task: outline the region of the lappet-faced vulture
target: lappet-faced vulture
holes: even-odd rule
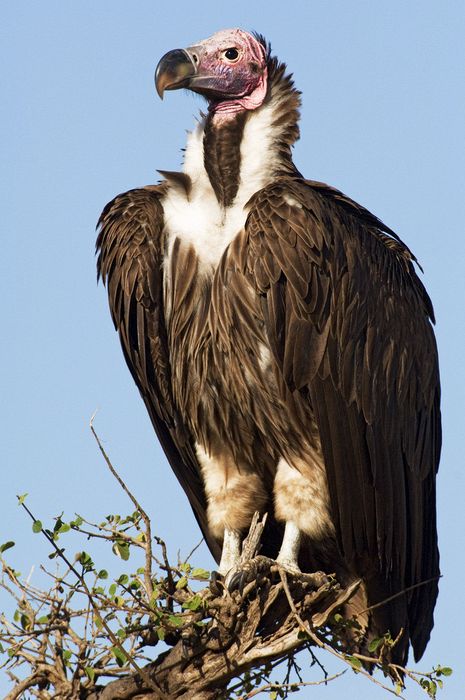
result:
[[[188,498],[222,575],[237,567],[241,542],[255,511],[269,512],[261,550],[289,570],[335,572],[343,585],[360,578],[363,582],[346,613],[359,615],[365,641],[389,631],[394,639],[403,630],[392,658],[404,664],[411,643],[416,658],[421,657],[431,633],[439,572],[435,510],[435,482],[441,443],[438,366],[431,302],[415,270],[413,254],[394,232],[364,208],[331,186],[305,179],[293,163],[291,149],[298,138],[300,92],[261,36],[237,29],[223,31],[188,48],[170,51],[160,59],[155,76],[158,94],[183,87],[206,97],[209,109],[188,137],[182,172],[161,171],[163,182],[120,194],[102,211],[98,241],[98,272],[107,286],[111,313],[128,364],[167,457]]]

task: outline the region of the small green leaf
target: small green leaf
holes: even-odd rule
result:
[[[203,604],[203,600],[201,596],[197,594],[191,598],[187,601],[186,601],[182,604],[182,608],[187,609],[194,611],[198,610]]]
[[[343,617],[340,613],[336,613],[334,616],[334,620],[336,623],[340,623],[343,622]]]
[[[120,585],[125,585],[128,583],[129,579],[129,578],[126,574],[122,574],[117,580],[117,583]]]
[[[158,627],[156,631],[157,633],[158,638],[160,641],[164,641],[165,635],[165,631],[162,627]]]
[[[40,624],[48,624],[50,620],[48,615],[44,615],[36,620],[37,623]]]
[[[120,667],[124,666],[127,662],[127,656],[125,652],[121,649],[117,647],[111,647],[111,652],[115,658],[118,665]]]
[[[210,572],[204,569],[200,568],[194,568],[190,574],[193,579],[204,580],[208,580],[210,577]]]
[[[121,558],[122,560],[127,561],[129,558],[129,544],[124,541],[118,540],[113,544],[112,549],[115,555]]]
[[[91,557],[87,552],[83,551],[82,550],[77,557],[77,559],[82,566],[83,566],[85,570],[90,571],[93,567],[93,562]]]
[[[28,493],[25,493],[21,495],[17,495],[18,503],[18,505],[23,505],[25,500],[28,495]]]
[[[108,571],[103,569],[98,572],[98,579],[107,579],[108,577]]]
[[[84,670],[85,673],[91,682],[93,682],[95,677],[95,669],[91,667],[85,667]]]
[[[20,623],[23,630],[29,630],[31,627],[31,620],[28,615],[24,613],[20,615]]]
[[[184,621],[184,620],[181,616],[175,615],[169,615],[168,620],[170,624],[176,627],[183,625]]]
[[[453,672],[453,669],[449,667],[440,667],[441,676],[442,675],[447,676],[451,676]]]
[[[186,587],[188,581],[186,577],[184,576],[177,581],[176,585],[176,589],[179,590],[180,590]]]
[[[41,532],[42,528],[42,522],[39,520],[35,520],[33,523],[32,527],[32,531],[37,534],[37,533]]]
[[[115,583],[114,583],[110,585],[109,590],[109,595],[113,597],[115,595],[117,586],[116,585]]]
[[[70,650],[65,650],[62,652],[62,656],[65,661],[69,661],[71,659],[72,653]]]
[[[432,699],[436,698],[437,686],[436,682],[432,680],[429,680],[425,678],[424,678],[419,681],[421,682],[420,683],[421,687],[425,689],[428,694]]]
[[[375,652],[380,646],[383,643],[384,639],[383,637],[381,638],[375,638],[370,641],[368,645],[368,650],[371,652]]]
[[[58,528],[58,533],[61,534],[68,532],[71,528],[70,525],[66,523],[62,523],[59,529]]]
[[[56,551],[55,551],[48,555],[49,560],[50,559],[53,559],[59,556],[59,553]],[[64,548],[62,548],[58,550],[60,551],[58,552],[62,553],[65,551]]]
[[[0,553],[2,553],[15,546],[15,542],[13,541],[8,541],[0,545]]]
[[[360,660],[358,658],[348,655],[347,654],[346,659],[350,664],[354,670],[354,671],[358,672],[362,668],[362,664]]]
[[[403,685],[401,683],[397,682],[395,685],[395,693],[398,695],[400,695],[403,689]]]
[[[269,696],[270,698],[270,700],[277,700],[277,692],[275,691],[271,691]]]

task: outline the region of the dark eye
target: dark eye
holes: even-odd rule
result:
[[[226,59],[231,62],[236,62],[239,57],[239,52],[235,47],[231,47],[231,48],[226,49],[223,54]]]

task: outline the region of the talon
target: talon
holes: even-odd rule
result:
[[[214,596],[219,596],[222,594],[224,587],[224,580],[223,582],[224,577],[217,571],[213,571],[210,578],[209,589]]]
[[[230,593],[237,590],[242,595],[249,584],[254,583],[258,583],[261,575],[271,572],[272,568],[276,565],[276,561],[260,555],[244,564],[239,564],[234,567],[227,573],[224,581],[224,585]]]
[[[224,582],[225,586],[230,594],[237,589],[242,596],[245,583],[244,571],[241,570],[231,569],[226,576]]]

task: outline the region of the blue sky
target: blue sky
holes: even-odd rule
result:
[[[88,429],[89,418],[98,407],[96,426],[114,462],[153,519],[154,527],[166,540],[173,555],[189,552],[200,536],[186,500],[160,452],[144,408],[126,368],[108,313],[105,291],[96,285],[94,256],[95,224],[103,205],[118,192],[157,180],[156,169],[177,169],[185,136],[201,106],[200,99],[181,92],[168,94],[162,103],[154,92],[153,73],[158,59],[169,49],[189,45],[223,27],[237,26],[262,32],[272,43],[274,52],[287,63],[303,93],[302,137],[295,150],[295,161],[305,176],[334,184],[374,212],[403,238],[425,268],[424,280],[436,309],[443,389],[444,447],[439,479],[439,524],[443,577],[432,640],[420,668],[441,662],[456,669],[442,696],[447,700],[459,699],[465,678],[463,651],[464,457],[460,440],[464,432],[464,241],[465,7],[462,0],[439,3],[428,0],[269,2],[237,0],[225,7],[213,2],[157,2],[17,0],[0,8],[1,171],[0,202],[2,330],[1,474],[2,514],[0,520],[0,541],[17,540],[8,560],[23,572],[39,566],[49,552],[16,504],[15,494],[29,492],[29,504],[44,522],[63,511],[70,516],[76,511],[97,518],[109,512],[128,512],[129,505],[106,470]],[[324,700],[349,692],[376,699],[383,694],[360,678],[349,675],[317,693]],[[205,548],[200,550],[195,563],[208,569],[213,564]],[[413,689],[408,698],[420,697]]]

